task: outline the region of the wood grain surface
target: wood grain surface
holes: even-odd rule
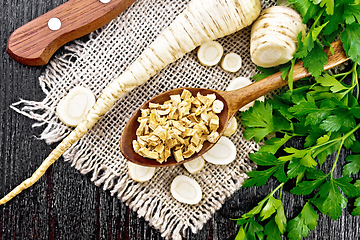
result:
[[[162,239],[160,233],[151,226],[123,203],[108,192],[96,187],[90,180],[91,176],[81,174],[67,163],[61,160],[56,162],[38,182],[5,205],[0,206],[0,239],[137,239]],[[11,190],[26,178],[30,176],[47,156],[54,146],[47,146],[44,141],[36,139],[41,130],[30,126],[37,122],[15,112],[8,106],[22,98],[41,101],[44,97],[37,79],[46,67],[31,67],[19,64],[6,54],[6,43],[11,33],[17,28],[67,1],[64,0],[1,0],[0,23],[1,50],[0,55],[0,166],[0,193],[1,197]],[[241,189],[234,194],[212,217],[196,235],[188,231],[185,239],[234,239],[238,229],[235,223],[229,218],[235,218],[248,211],[253,207],[276,186],[276,182],[271,180],[270,184],[259,188]],[[360,218],[349,215],[352,208],[348,207],[338,221],[333,221],[328,217],[320,215],[319,224],[307,239],[360,239]],[[303,197],[293,196],[289,193],[289,189],[285,188],[283,195],[287,218],[297,215],[305,201]],[[345,150],[341,155],[340,164],[344,164],[344,157],[348,154]],[[292,142],[293,146],[301,146],[301,138]],[[61,54],[65,50],[61,48],[56,54]],[[325,164],[325,168],[331,168]]]

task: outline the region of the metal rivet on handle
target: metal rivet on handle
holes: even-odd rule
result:
[[[112,0],[100,0],[100,2],[104,3],[108,3]]]
[[[49,29],[53,30],[55,31],[60,29],[61,27],[61,23],[60,19],[56,18],[51,18],[50,20],[49,18],[48,25]]]

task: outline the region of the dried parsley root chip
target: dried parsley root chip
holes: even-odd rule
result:
[[[137,119],[140,124],[136,131],[137,139],[133,141],[133,148],[135,152],[144,157],[154,159],[160,163],[166,162],[168,158],[172,155],[178,163],[198,152],[202,149],[204,141],[208,141],[212,143],[216,142],[220,137],[217,131],[219,124],[219,117],[216,115],[223,110],[224,106],[223,101],[217,100],[215,94],[202,95],[198,92],[196,96],[192,96],[191,92],[187,90],[183,90],[181,94],[175,95],[171,95],[169,99],[162,104],[154,103],[149,103],[148,109],[141,109],[141,116]]]

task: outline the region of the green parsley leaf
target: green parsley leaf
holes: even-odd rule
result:
[[[284,161],[281,161],[272,154],[272,153],[261,151],[262,152],[258,152],[252,153],[249,155],[250,159],[259,165],[263,166],[267,166],[278,165],[284,164]]]
[[[281,240],[282,239],[281,236],[282,233],[280,231],[274,219],[275,218],[271,218],[271,220],[266,224],[264,229],[264,233],[267,237],[267,239],[277,240]]]
[[[324,66],[327,62],[327,55],[323,50],[322,46],[317,42],[315,42],[314,45],[313,49],[308,53],[308,55],[303,58],[304,64],[303,64],[305,68],[308,68],[309,72],[311,72],[314,77],[319,77],[324,69]]]
[[[347,5],[344,5],[343,18],[344,19],[345,19],[346,24],[351,24],[357,21],[359,24],[360,22],[360,5],[356,4],[351,4]]]
[[[279,207],[283,205],[282,204],[281,200],[277,199],[276,199],[272,196],[270,196],[266,204],[263,208],[261,212],[260,211],[260,216],[262,219],[262,221],[269,218],[272,214],[276,212]]]
[[[245,173],[250,177],[244,182],[245,183],[241,186],[246,187],[252,187],[256,185],[257,186],[261,186],[265,184],[266,184],[267,180],[273,175],[273,173],[277,171],[278,166],[277,166],[261,171],[253,171]]]
[[[300,159],[294,159],[289,163],[288,168],[287,175],[290,179],[294,178],[298,176],[298,174],[302,174],[305,173],[306,167],[300,163]]]
[[[360,142],[358,141],[354,142],[354,143],[351,148],[351,151],[355,153],[360,153]]]
[[[360,170],[360,155],[350,155],[346,157],[346,161],[351,162],[347,164],[343,167],[343,172],[342,172],[344,176],[348,176],[357,174]]]
[[[279,157],[279,160],[288,161],[289,161],[295,158],[300,159],[300,164],[301,164],[306,167],[313,168],[317,165],[317,163],[313,158],[311,152],[311,150],[305,149],[300,150],[292,147],[288,147],[290,148],[285,148],[284,151],[288,153],[292,153],[290,155]]]
[[[244,240],[245,238],[245,232],[243,226],[240,226],[240,228],[235,238],[235,240]]]
[[[273,109],[271,104],[266,103],[258,101],[256,101],[253,107],[246,111],[242,113],[242,122],[246,127],[244,134],[245,139],[250,139],[254,138],[255,141],[258,142],[263,139],[267,135],[275,131],[276,129],[274,124],[274,120],[272,114]]]
[[[320,7],[309,0],[289,0],[289,3],[293,4],[296,10],[302,15],[304,24],[305,23],[308,22],[311,18],[315,18],[320,10]]]
[[[345,208],[347,203],[347,199],[341,194],[338,188],[333,179],[329,181],[324,183],[320,188],[320,197],[316,197],[310,201],[315,204],[321,212],[329,216],[334,220],[338,219],[342,213],[342,209],[344,209]]]
[[[257,81],[258,80],[260,80],[272,75],[273,74],[277,73],[279,70],[279,69],[275,67],[269,68],[265,68],[257,66],[257,69],[261,71],[261,73],[258,73],[256,74],[251,78]]]
[[[301,195],[307,195],[311,193],[316,189],[326,180],[327,176],[326,175],[324,176],[318,178],[318,179],[311,181],[304,181],[300,183],[290,191],[292,194]]]
[[[355,207],[351,213],[353,215],[360,215],[360,197],[359,197],[355,199],[354,205]]]
[[[289,239],[296,240],[300,240],[308,235],[310,230],[314,230],[317,225],[318,217],[318,215],[308,202],[304,205],[304,206],[300,214],[295,218],[289,221],[288,226],[288,235]]]
[[[285,163],[281,165],[278,165],[277,170],[273,175],[275,177],[276,177],[279,182],[287,182],[288,180],[288,179],[285,173]]]
[[[334,77],[329,75],[330,74],[325,74],[321,76],[320,75],[317,79],[316,77],[316,81],[322,85],[323,86],[329,86],[331,91],[337,93],[335,92],[339,92],[343,90],[347,90],[348,88],[346,87],[341,83]]]
[[[333,15],[334,11],[334,0],[321,0],[320,6],[322,7],[326,6],[326,13],[329,15]]]
[[[338,30],[340,25],[344,23],[343,17],[344,9],[344,5],[340,4],[340,5],[335,6],[335,9],[333,15],[326,15],[323,21],[329,23],[324,27],[323,32],[324,35],[330,35]]]
[[[260,147],[259,152],[267,153],[271,154],[275,154],[278,150],[281,147],[292,137],[286,133],[282,138],[278,138],[274,137],[270,139],[265,141],[266,144]]]
[[[263,234],[264,229],[263,226],[262,226],[258,223],[252,218],[251,219],[248,226],[246,230],[246,234],[245,239],[252,239],[256,240],[257,239],[261,240],[264,239],[264,232]]]
[[[360,24],[356,23],[351,23],[353,24],[347,25],[347,26],[343,32],[341,33],[340,37],[343,44],[344,49],[346,52],[347,56],[348,56],[355,62],[360,62]]]
[[[277,209],[277,213],[274,218],[275,221],[280,232],[281,233],[283,234],[286,230],[287,224],[287,220],[285,214],[284,208],[282,203],[279,199],[280,203]]]
[[[302,218],[304,218],[304,222],[306,223],[310,230],[314,230],[317,225],[318,217],[319,217],[315,210],[313,209],[309,203],[308,201],[304,206],[302,211],[301,212]]]
[[[356,197],[360,195],[359,193],[360,193],[359,189],[357,187],[350,183],[353,179],[350,177],[347,176],[343,177],[336,179],[333,180],[337,187],[339,187],[344,193],[346,195],[349,197]]]

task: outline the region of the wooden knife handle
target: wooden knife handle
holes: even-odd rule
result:
[[[51,57],[61,46],[70,41],[83,36],[99,28],[109,22],[132,4],[136,0],[101,0],[69,0],[69,1],[50,11],[15,30],[9,38],[7,45],[7,53],[15,60],[23,64],[35,66],[47,64]],[[55,18],[55,23],[61,21],[61,27],[57,30],[51,30],[48,24],[49,20]],[[55,28],[60,25],[55,24]]]

